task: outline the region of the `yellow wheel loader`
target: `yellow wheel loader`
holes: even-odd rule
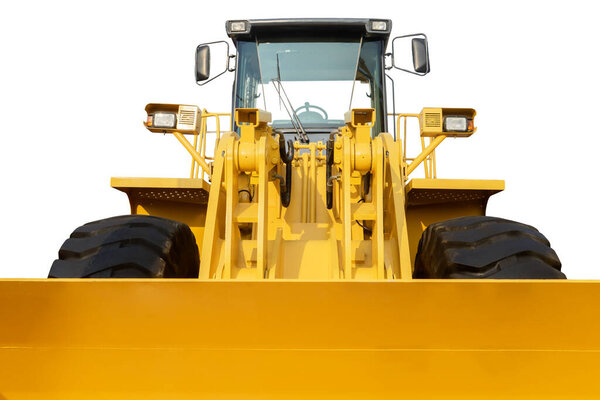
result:
[[[88,223],[76,229],[61,247],[46,280],[0,280],[0,399],[145,399],[456,398],[600,398],[600,286],[596,281],[566,281],[559,259],[544,235],[529,225],[484,215],[489,197],[505,188],[502,180],[437,179],[436,148],[447,138],[466,138],[476,133],[474,108],[426,107],[419,113],[396,113],[391,68],[422,76],[430,71],[427,37],[422,34],[399,36],[389,42],[392,22],[384,19],[278,19],[226,21],[226,29],[236,51],[225,41],[206,43],[196,48],[196,82],[201,86],[228,72],[234,72],[231,113],[210,112],[193,105],[148,103],[144,125],[149,131],[175,137],[192,157],[188,178],[112,178],[111,185],[128,196],[131,214]]]

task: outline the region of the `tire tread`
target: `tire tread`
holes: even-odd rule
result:
[[[75,278],[140,277],[157,278],[170,277],[187,278],[198,277],[199,255],[195,238],[189,227],[183,223],[158,217],[138,215],[126,215],[90,222],[74,230],[70,237],[64,242],[59,251],[59,257],[51,266],[49,278]]]
[[[457,218],[432,224],[423,231],[416,256],[414,278],[446,278],[477,279],[484,278],[513,279],[564,279],[565,275],[561,271],[561,262],[545,236],[532,226],[500,218],[479,216]]]

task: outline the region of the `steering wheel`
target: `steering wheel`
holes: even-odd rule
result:
[[[304,105],[294,110],[298,117],[305,120],[305,122],[318,122],[324,120],[328,120],[328,115],[325,109],[315,105],[311,105],[309,102],[305,102]],[[311,109],[319,110],[319,112],[311,111]],[[301,114],[303,117],[301,118]]]

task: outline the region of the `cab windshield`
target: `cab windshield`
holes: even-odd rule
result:
[[[234,103],[235,108],[261,108],[271,112],[273,128],[288,133],[298,130],[296,118],[307,134],[325,133],[344,125],[344,113],[353,108],[375,108],[377,115],[373,135],[382,131],[384,118],[381,57],[383,44],[381,40],[363,41],[360,37],[314,41],[307,37],[294,39],[258,38],[254,41],[241,41],[237,43],[238,61]]]

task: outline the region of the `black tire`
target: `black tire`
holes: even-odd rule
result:
[[[199,254],[194,235],[186,224],[158,217],[138,215],[125,215],[91,222],[76,229],[60,248],[59,257],[52,265],[49,274],[49,278],[198,278]]]
[[[421,237],[415,261],[414,278],[467,279],[567,279],[561,271],[561,262],[547,239],[534,227],[504,219],[482,216],[472,216],[453,219],[432,224],[426,228]]]

